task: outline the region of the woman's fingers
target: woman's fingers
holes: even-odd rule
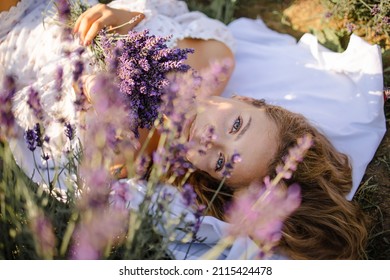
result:
[[[85,17],[86,16],[92,14],[101,9],[104,4],[98,4],[88,9],[79,16],[75,23],[73,30],[74,33],[78,33],[81,23]]]
[[[105,21],[103,17],[101,17],[92,24],[88,30],[87,35],[86,33],[85,37],[80,37],[84,45],[86,46],[90,45],[92,41],[98,33],[99,31],[105,27]]]
[[[91,26],[103,16],[106,12],[110,10],[111,9],[104,4],[98,4],[86,10],[83,14],[82,13],[76,21],[73,31],[75,32],[73,33],[78,33],[80,40],[81,44],[86,45],[86,36],[90,30]],[[89,40],[91,41],[92,40],[94,36]],[[94,34],[96,35],[99,30]]]
[[[114,31],[121,34],[126,34],[136,26],[145,17],[144,14],[137,12],[132,12],[124,10],[111,8],[106,5],[102,4],[98,4],[89,9],[82,14],[77,20],[74,27],[73,31],[79,34],[80,42],[85,46],[89,45],[92,41],[99,31],[105,27],[109,27],[109,31]]]
[[[92,13],[84,16],[82,22],[81,20],[80,26],[78,32],[80,40],[83,45],[86,43],[85,38],[91,27],[96,21],[99,21],[102,16],[102,14],[98,12],[96,13]]]

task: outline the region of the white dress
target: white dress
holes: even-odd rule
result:
[[[62,28],[52,20],[53,1],[47,0],[22,0],[8,11],[0,13],[0,83],[6,75],[12,75],[16,82],[16,92],[13,102],[13,110],[19,130],[19,138],[9,140],[10,147],[17,163],[22,167],[26,174],[40,184],[43,180],[36,170],[36,165],[40,171],[45,173],[45,183],[49,183],[45,171],[50,170],[49,180],[53,179],[54,169],[65,161],[64,151],[70,148],[70,143],[64,132],[64,124],[61,120],[77,125],[78,119],[74,105],[76,97],[72,84],[72,69],[74,61],[77,60],[77,55],[73,54],[69,57],[64,54],[65,50],[73,51],[80,47],[76,41],[64,42],[62,38]],[[49,142],[44,144],[44,153],[50,155],[49,161],[42,160],[41,150],[38,146],[34,152],[36,164],[34,162],[33,154],[27,147],[23,134],[26,129],[31,129],[38,121],[27,101],[31,88],[37,91],[43,111],[42,123],[45,129],[45,135],[49,137]],[[63,70],[63,90],[60,99],[55,84],[55,75],[60,66]],[[60,180],[61,188],[65,188],[66,181]],[[87,52],[82,56],[87,60],[89,55]],[[89,67],[85,70],[87,74],[93,68]]]
[[[173,0],[119,0],[109,4],[114,7],[127,9],[144,13],[147,17],[134,30],[150,29],[155,35],[173,35],[171,45],[175,44],[176,40],[186,37],[221,40],[236,53],[236,67],[232,77],[223,95],[239,94],[265,99],[269,102],[302,114],[324,133],[336,147],[351,158],[353,171],[353,189],[347,198],[352,198],[361,180],[367,166],[374,154],[385,132],[385,121],[383,109],[383,77],[380,52],[378,46],[371,46],[356,36],[352,36],[349,46],[346,52],[340,54],[329,51],[319,45],[313,36],[307,34],[297,43],[291,36],[277,33],[267,28],[261,20],[239,19],[231,23],[228,27],[197,12],[189,12],[184,2]],[[0,13],[0,81],[7,74],[13,73],[17,77],[18,91],[15,98],[14,109],[21,131],[32,127],[35,121],[26,102],[26,92],[32,84],[39,91],[46,111],[46,123],[51,142],[55,149],[61,150],[66,144],[62,125],[55,120],[59,114],[77,122],[77,118],[74,114],[73,102],[75,97],[70,80],[69,62],[61,56],[62,43],[60,39],[58,26],[42,24],[42,13],[47,7],[49,0],[23,0],[8,12]],[[199,237],[207,237],[203,243],[193,245],[186,259],[197,259],[221,238],[229,225],[212,217],[205,217],[200,228]],[[219,257],[225,259],[256,258],[257,247],[248,237],[237,239],[230,249],[225,252]],[[15,158],[30,177],[33,173],[34,165],[23,138],[10,142]],[[53,73],[58,65],[64,65],[65,72],[64,79],[69,94],[64,97],[60,103],[53,102],[54,94],[51,90]],[[185,258],[188,245],[173,242],[171,248],[176,258],[181,259]],[[129,180],[129,186],[142,197],[142,186],[134,187]],[[35,176],[33,180],[40,181],[39,177]]]
[[[78,58],[74,54],[70,59],[64,55],[63,50],[75,50],[80,47],[77,39],[71,42],[62,42],[60,26],[52,21],[50,11],[54,10],[53,1],[47,0],[22,0],[7,12],[0,13],[0,81],[1,85],[5,75],[11,75],[16,78],[17,91],[13,103],[13,109],[20,132],[21,137],[9,141],[16,161],[35,182],[42,183],[42,178],[36,170],[36,166],[45,174],[49,167],[51,180],[54,176],[54,170],[59,169],[59,165],[67,162],[64,151],[69,150],[70,143],[64,133],[64,123],[58,120],[65,120],[75,126],[78,134],[79,117],[76,112],[74,105],[76,97],[72,84],[72,63]],[[109,3],[112,7],[145,13],[145,19],[133,29],[137,32],[148,28],[151,34],[162,36],[173,35],[167,43],[171,47],[175,45],[177,40],[188,37],[207,40],[214,39],[221,41],[230,47],[234,49],[234,39],[228,30],[227,26],[198,12],[190,12],[184,2],[173,0],[120,0]],[[25,129],[32,129],[37,120],[27,102],[28,98],[28,93],[31,87],[38,91],[41,104],[44,109],[44,120],[45,134],[50,138],[50,142],[45,144],[45,153],[50,153],[50,158],[47,162],[40,157],[41,151],[39,147],[34,151],[36,164],[34,162],[33,154],[27,148],[23,135]],[[54,76],[59,66],[63,67],[63,92],[61,100],[57,100],[58,93],[55,88]],[[64,175],[58,179],[62,189],[66,189],[67,181]],[[87,62],[92,60],[88,57],[92,53],[86,52],[83,57]],[[89,65],[84,74],[91,73],[94,69]],[[97,0],[88,0],[89,5],[96,4]]]

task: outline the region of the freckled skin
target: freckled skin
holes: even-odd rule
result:
[[[209,173],[213,178],[221,179],[223,174],[223,167],[220,171],[216,171],[217,161],[222,153],[225,164],[230,160],[233,154],[237,153],[241,156],[241,161],[235,164],[232,174],[228,181],[233,186],[247,185],[254,180],[263,178],[266,174],[268,165],[276,151],[277,147],[277,129],[275,123],[270,120],[263,109],[255,107],[245,102],[233,99],[229,99],[215,96],[199,102],[197,116],[192,126],[192,140],[195,146],[188,154],[187,158],[198,168]],[[215,133],[215,139],[209,144],[205,153],[199,153],[201,142],[202,133],[205,127],[210,125],[214,127]],[[232,129],[233,125],[237,128],[237,120],[240,116],[241,122],[239,130]]]

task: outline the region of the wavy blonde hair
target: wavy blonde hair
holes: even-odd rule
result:
[[[275,169],[278,164],[282,163],[282,158],[287,155],[290,148],[295,145],[297,139],[307,134],[312,134],[314,143],[298,166],[291,179],[283,182],[286,187],[293,183],[298,183],[301,188],[302,201],[300,206],[285,222],[282,232],[282,236],[278,249],[292,259],[364,259],[367,240],[367,219],[358,204],[345,198],[352,186],[352,176],[351,167],[347,156],[337,151],[324,135],[311,125],[306,118],[299,114],[293,113],[280,107],[266,104],[262,101],[245,98],[243,101],[248,101],[254,106],[264,108],[268,116],[278,126],[278,149],[273,161],[269,163],[268,174],[272,177],[276,175]],[[220,182],[202,171],[197,171],[189,177],[189,182],[194,186],[200,204],[209,205]],[[229,186],[225,185],[219,194],[215,197],[206,214],[224,219],[224,211],[229,204],[233,195]]]

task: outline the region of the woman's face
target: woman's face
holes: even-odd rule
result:
[[[184,127],[187,132],[188,138],[192,148],[187,155],[188,160],[197,168],[208,173],[213,177],[218,179],[222,179],[226,164],[230,161],[233,154],[239,154],[241,161],[235,164],[230,177],[227,181],[232,187],[246,186],[254,180],[262,179],[267,173],[268,165],[276,152],[278,140],[277,137],[277,128],[275,124],[266,114],[264,109],[256,107],[252,105],[237,99],[230,99],[214,96],[206,100],[196,101],[196,111]],[[204,138],[210,131],[213,132],[213,137]]]

